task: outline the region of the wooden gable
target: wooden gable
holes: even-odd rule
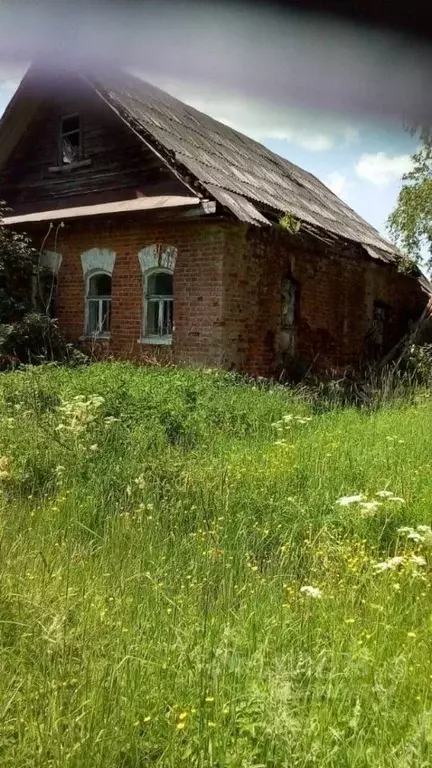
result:
[[[187,195],[191,193],[151,150],[122,121],[80,77],[70,75],[61,77],[61,81],[45,90],[42,102],[6,161],[0,173],[0,198],[4,199],[16,214],[125,200],[142,196],[165,195]],[[81,128],[82,162],[70,167],[59,165],[59,141],[62,117],[79,114]]]

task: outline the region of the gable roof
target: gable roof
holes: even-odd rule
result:
[[[172,160],[187,169],[209,194],[230,210],[241,220],[259,225],[270,224],[265,212],[280,214],[288,212],[309,226],[311,230],[326,231],[339,238],[361,244],[373,258],[393,262],[400,252],[312,174],[305,171],[252,139],[188,105],[158,88],[132,75],[118,71],[88,80],[108,103],[135,129],[152,138],[168,153]]]
[[[270,224],[282,214],[287,212],[300,220],[304,230],[323,236],[361,244],[370,257],[391,263],[397,261],[400,252],[314,176],[245,135],[184,103],[160,89],[128,73],[117,69],[89,76],[76,71],[139,137],[164,161],[184,183],[190,192],[201,190],[203,196],[212,198],[228,209],[240,220],[260,226]],[[0,122],[0,167],[3,164],[44,99],[44,94],[38,83],[41,70],[35,63],[27,71]]]

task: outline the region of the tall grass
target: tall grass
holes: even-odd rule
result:
[[[247,385],[227,374],[100,364],[74,371],[45,367],[0,378],[0,544],[0,765],[4,768],[126,768],[200,766],[219,768],[302,767],[430,766],[432,759],[431,631],[432,627],[430,536],[431,512],[432,404],[427,393],[374,410],[336,409],[318,413],[293,392],[278,386]],[[358,495],[364,500],[338,504],[337,499]]]

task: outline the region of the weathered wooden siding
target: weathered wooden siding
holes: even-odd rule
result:
[[[17,214],[40,210],[132,198],[140,194],[187,194],[187,190],[166,167],[156,155],[143,144],[99,98],[84,82],[76,78],[72,78],[67,82],[62,78],[62,89],[50,92],[32,124],[17,144],[0,178],[0,197],[4,198]],[[83,138],[83,159],[90,161],[90,166],[53,172],[49,168],[58,165],[58,141],[61,116],[77,113],[81,115]]]

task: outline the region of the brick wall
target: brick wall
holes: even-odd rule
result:
[[[224,266],[224,357],[226,365],[260,375],[277,372],[281,310],[281,284],[284,277],[289,277],[297,283],[299,290],[295,332],[296,354],[319,365],[337,367],[357,363],[366,356],[365,336],[371,325],[374,300],[385,302],[390,308],[386,342],[387,350],[406,332],[408,318],[419,316],[427,300],[416,279],[398,273],[395,268],[381,262],[365,259],[361,248],[354,246],[342,248],[336,253],[316,239],[294,237],[286,233],[237,225],[228,232]]]
[[[117,217],[109,221],[99,217],[92,220],[66,223],[54,243],[54,232],[43,246],[48,250],[56,250],[62,254],[62,263],[58,278],[57,312],[60,326],[71,340],[77,340],[84,334],[85,300],[85,289],[80,256],[84,251],[94,248],[110,248],[117,254],[112,279],[111,343],[102,343],[97,346],[119,356],[133,358],[158,357],[219,363],[222,357],[221,313],[222,309],[222,269],[225,235],[224,228],[215,224],[204,222],[157,223],[145,224],[134,218],[126,220]],[[143,300],[142,278],[138,256],[140,249],[155,243],[177,246],[178,252],[174,276],[174,341],[172,347],[140,344]],[[33,238],[36,246],[40,247],[40,235]]]
[[[278,358],[281,310],[281,280],[289,276],[297,281],[299,291],[295,333],[296,353],[323,366],[340,366],[357,362],[365,354],[364,337],[370,325],[374,300],[384,301],[391,306],[387,343],[392,345],[406,329],[407,317],[421,312],[426,300],[414,279],[398,274],[394,268],[363,258],[361,248],[351,247],[336,253],[316,240],[230,222],[190,221],[163,223],[144,223],[142,217],[125,218],[118,216],[110,220],[100,217],[86,221],[66,223],[54,244],[54,231],[45,243],[45,249],[61,252],[63,259],[59,275],[57,311],[60,325],[70,339],[75,340],[84,335],[84,285],[80,254],[92,248],[111,248],[116,254],[112,286],[111,341],[100,346],[116,356],[138,359],[158,357],[220,365],[260,375],[274,374],[281,363]],[[137,252],[154,243],[173,245],[178,249],[174,278],[174,339],[172,347],[140,344],[142,313],[142,278]],[[35,246],[40,247],[43,234],[35,236]]]

